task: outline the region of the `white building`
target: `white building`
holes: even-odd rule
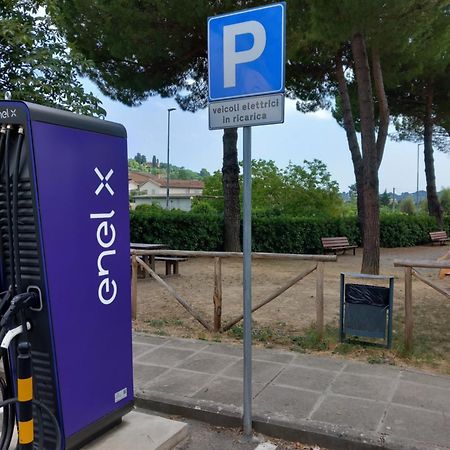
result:
[[[159,204],[165,208],[166,202],[167,182],[166,178],[160,177],[147,173],[129,171],[129,193],[134,195],[136,204]],[[201,196],[203,192],[204,182],[199,180],[185,180],[169,179],[169,209],[179,209],[189,211],[191,207],[191,201],[193,197]]]
[[[184,211],[190,211],[192,206],[192,201],[193,197],[188,195],[179,195],[181,194],[171,195],[170,193],[169,202],[169,209],[178,209]],[[166,207],[166,195],[143,195],[134,197],[135,202],[135,206],[146,204],[155,204],[160,206],[165,209]]]

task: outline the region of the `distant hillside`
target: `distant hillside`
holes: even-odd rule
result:
[[[154,157],[152,162],[147,162],[144,156],[139,153],[137,157],[128,160],[128,166],[129,170],[143,172],[158,176],[165,177],[167,173],[167,163],[161,163]],[[202,180],[211,175],[205,168],[198,172],[182,167],[170,164],[170,177],[174,179],[185,180]]]
[[[410,193],[408,192],[404,192],[400,194],[395,193],[395,200],[397,203],[404,199],[408,197],[412,197],[415,203],[416,199],[416,196],[417,192]],[[421,189],[418,193],[418,199],[419,203],[423,200],[427,198],[427,196],[426,191],[422,190]],[[341,195],[345,203],[351,200],[351,193],[349,192],[345,192],[341,193]],[[388,193],[391,199],[392,197],[392,192],[388,192]]]

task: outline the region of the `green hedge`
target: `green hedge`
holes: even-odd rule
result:
[[[381,217],[380,224],[380,242],[382,247],[405,247],[424,244],[430,242],[429,233],[431,231],[437,230],[436,220],[426,215],[418,215],[388,214]]]
[[[292,253],[322,253],[321,237],[332,236],[347,236],[351,242],[356,242],[359,246],[360,242],[360,236],[356,220],[353,218],[345,219],[304,218],[288,217],[254,217],[253,222],[252,233],[253,243],[252,247],[254,251],[267,252]]]
[[[330,236],[347,236],[351,243],[361,246],[361,238],[356,218],[329,219],[325,218],[301,218],[293,217],[256,215],[253,217],[252,244],[253,251],[288,253],[322,253],[321,237]],[[131,212],[131,242],[161,242],[167,244],[170,248],[207,251],[222,250],[222,238],[223,216],[216,214],[198,214],[175,211],[159,211],[137,210]],[[435,220],[425,215],[409,216],[400,214],[381,215],[380,232],[381,247],[405,247],[429,243],[429,232],[437,229]],[[445,228],[450,235],[450,217],[445,219]]]
[[[151,212],[143,210],[130,212],[131,241],[143,243],[160,242],[166,244],[171,248],[176,249],[210,251],[220,249],[222,245],[222,221],[217,215],[209,215],[185,213],[179,211],[161,212]]]

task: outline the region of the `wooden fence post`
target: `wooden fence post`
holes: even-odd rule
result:
[[[137,315],[137,282],[138,268],[138,264],[136,259],[136,255],[132,255],[132,262],[131,267],[132,265],[131,282],[131,299],[132,319],[136,321]]]
[[[221,272],[222,262],[221,258],[215,256],[214,277],[214,293],[213,297],[214,307],[214,332],[219,332],[221,328],[222,304],[222,276]]]
[[[319,261],[317,265],[316,280],[316,330],[318,335],[320,339],[322,339],[324,330],[324,263]]]
[[[412,348],[413,332],[413,322],[412,299],[412,267],[405,267],[405,350],[409,352]]]

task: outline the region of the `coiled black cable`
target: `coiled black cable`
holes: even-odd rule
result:
[[[2,167],[4,147],[6,135],[6,126],[3,124],[0,129],[0,176],[1,178],[1,173]],[[0,257],[3,262],[4,260],[4,249],[2,235],[0,232]],[[3,264],[0,271],[0,282],[3,282],[5,279],[5,274]]]
[[[0,450],[4,450],[9,449],[13,434],[15,425],[15,408],[13,404],[9,403],[4,406],[3,415],[2,433],[0,441]],[[7,356],[5,356],[6,352],[5,351],[2,359],[5,373],[6,382],[2,380],[2,384],[4,387],[4,391],[2,388],[2,394],[3,398],[9,400],[12,396],[12,388],[11,390],[12,382],[10,372],[9,362]]]
[[[8,426],[8,410],[10,406],[8,405],[9,406],[5,407],[3,412],[2,427],[0,443],[0,449],[4,448],[4,440],[5,442]],[[7,386],[5,380],[2,378],[0,378],[0,389],[2,397],[2,398],[6,398],[7,396]]]
[[[12,125],[6,125],[6,134],[4,140],[4,145],[2,149],[3,153],[3,176],[5,187],[5,202],[7,217],[8,236],[9,262],[10,286],[9,291],[12,297],[15,292],[15,275],[13,241],[11,209],[10,183],[9,166],[9,150],[11,138]],[[5,425],[6,431],[2,434],[0,442],[1,445],[0,450],[8,449],[13,435],[15,423],[15,409],[13,403],[8,403],[9,406],[5,408],[4,413],[6,418]],[[5,394],[4,398],[8,398],[12,397],[12,381],[11,377],[8,357],[3,355],[3,364],[5,372],[6,383]],[[2,336],[5,330],[2,330]]]
[[[61,432],[58,422],[55,416],[52,412],[46,405],[41,402],[36,400],[32,400],[32,404],[45,411],[49,416],[55,428],[56,439],[55,450],[61,450],[62,448],[61,443],[62,445]],[[17,403],[19,398],[15,397],[4,401],[0,401],[0,408]],[[1,447],[0,450],[8,450],[10,444],[6,447]]]
[[[20,125],[18,132],[18,136],[15,153],[16,155],[16,160],[13,175],[13,221],[12,225],[13,231],[13,245],[14,249],[15,273],[17,288],[17,293],[22,293],[22,287],[21,272],[20,261],[19,238],[18,208],[18,190],[20,166],[20,162],[24,136],[23,129]]]
[[[16,159],[13,174],[12,184],[13,190],[12,206],[13,216],[13,221],[12,225],[13,231],[13,243],[15,267],[15,277],[17,288],[16,294],[23,294],[20,256],[19,237],[19,217],[18,213],[19,207],[19,193],[18,189],[20,174],[20,163],[24,137],[24,130],[22,126],[19,126],[18,131],[18,135],[15,152]],[[20,323],[23,325],[23,332],[22,337],[23,341],[29,341],[28,336],[28,331],[26,325],[26,319],[25,314],[22,310],[19,314]]]
[[[10,272],[10,283],[13,296],[14,296],[16,291],[15,274],[14,254],[13,245],[13,238],[11,206],[10,178],[9,163],[9,151],[12,126],[7,124],[6,135],[6,140],[4,156],[4,174],[6,205],[8,233]]]

